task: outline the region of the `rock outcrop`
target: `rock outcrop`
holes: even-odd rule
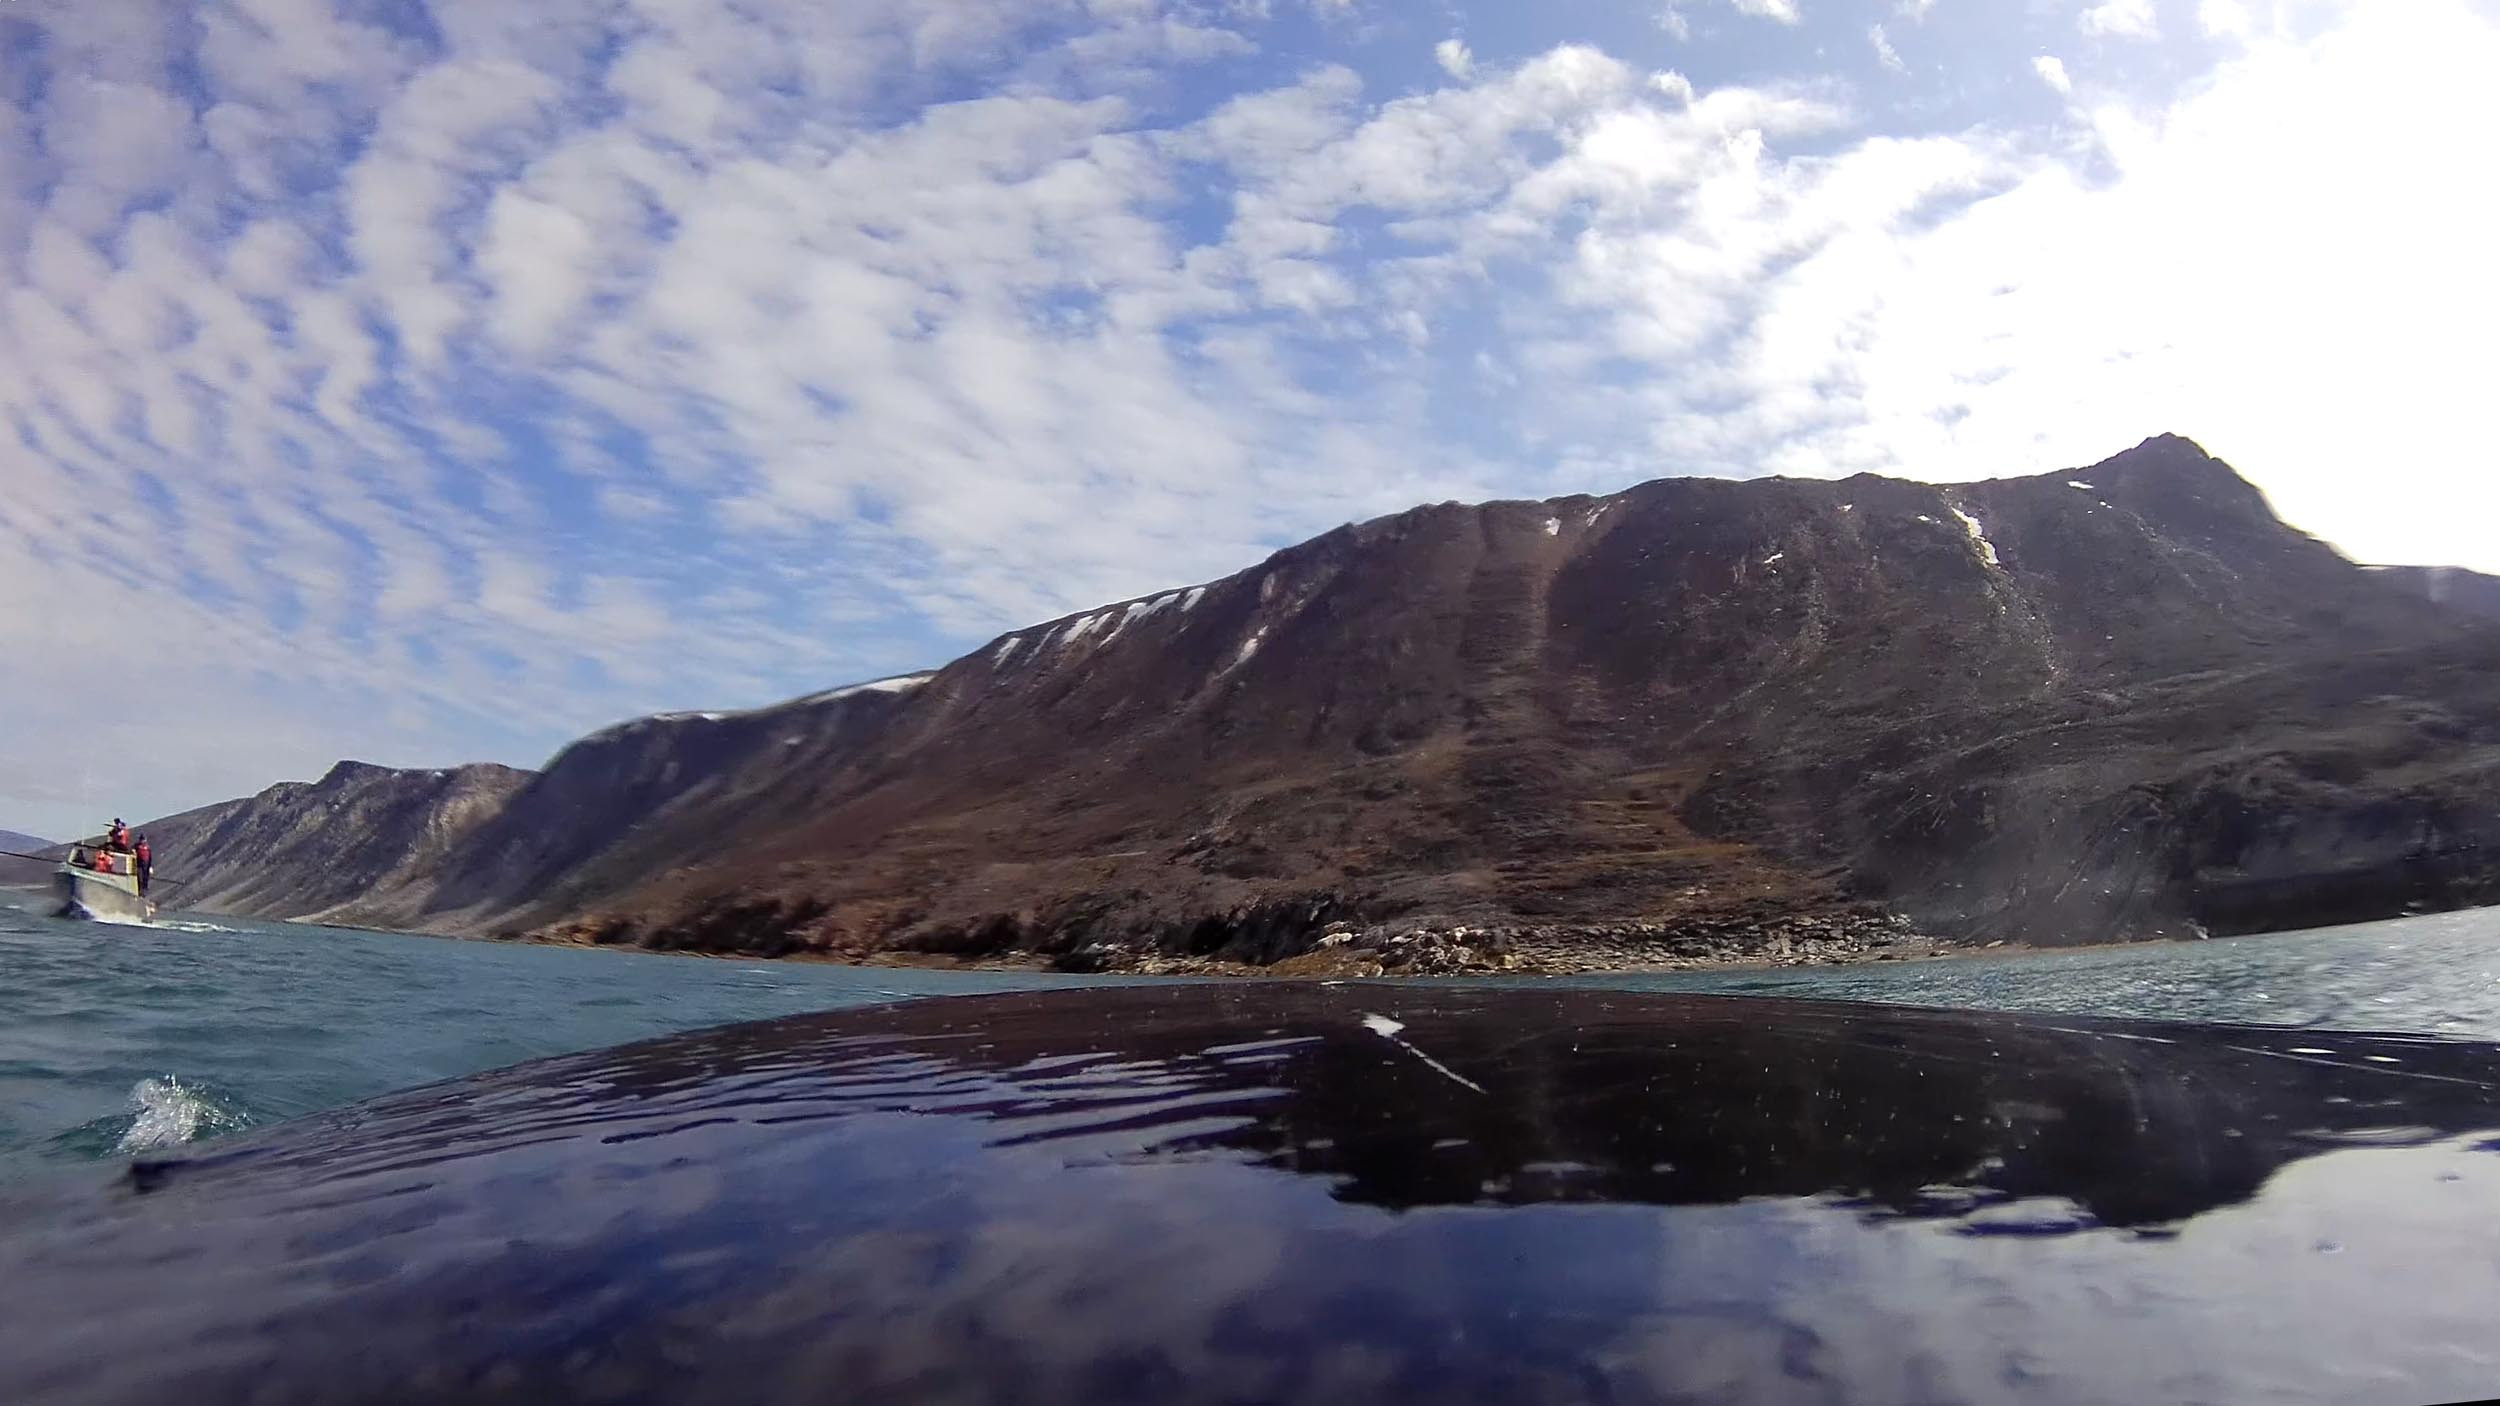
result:
[[[2500,899],[2500,626],[2342,556],[2277,519],[2255,487],[2187,441],[2166,435],[2087,470],[1943,487],[1899,480],[1658,480],[1609,497],[1427,507],[1327,534],[1229,578],[1022,629],[932,673],[748,713],[647,718],[578,742],[422,863],[399,864],[331,915],[343,921],[743,953],[1042,955],[1077,966],[1299,959],[1331,932],[1504,932],[1504,951],[1607,940],[1672,953],[1882,947],[1899,926],[1976,941],[2074,942],[2304,925]],[[237,897],[260,858],[234,849]]]

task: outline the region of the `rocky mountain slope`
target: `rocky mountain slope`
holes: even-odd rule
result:
[[[160,898],[187,909],[324,922],[336,907],[437,872],[462,839],[502,810],[533,774],[490,763],[437,770],[399,770],[342,760],[317,782],[281,782],[249,798],[198,808],[136,827],[149,835],[166,887]]]
[[[2277,520],[2256,488],[2185,440],[2164,436],[2088,470],[1943,487],[1896,480],[1661,480],[1601,498],[1426,507],[1324,535],[1232,577],[1023,629],[931,674],[749,712],[647,718],[580,741],[418,862],[394,858],[332,915],[344,921],[759,953],[1028,950],[1115,966],[1143,952],[1271,960],[1303,952],[1330,926],[1467,927],[1618,952],[1728,951],[1902,917],[1933,932],[2044,943],[2300,925],[2500,898],[2500,626],[2349,561]],[[220,901],[264,904],[261,853],[210,829],[198,841],[234,867]]]

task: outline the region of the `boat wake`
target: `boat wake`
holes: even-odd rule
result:
[[[142,928],[152,928],[160,925],[148,920],[120,915],[90,912],[83,915],[79,920],[103,925]]]
[[[253,1121],[236,1103],[200,1086],[169,1075],[139,1079],[130,1092],[131,1113],[128,1124],[111,1150],[120,1155],[168,1149],[206,1137],[242,1130]]]

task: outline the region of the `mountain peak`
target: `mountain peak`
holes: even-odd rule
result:
[[[2155,452],[2173,455],[2186,455],[2202,460],[2218,461],[2196,441],[2189,437],[2172,432],[2162,432],[2146,439],[2137,446],[2135,452]]]
[[[335,763],[314,785],[321,787],[344,785],[388,775],[393,769],[374,764],[348,759],[342,759]]]

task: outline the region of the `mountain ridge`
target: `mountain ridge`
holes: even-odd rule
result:
[[[2500,823],[2485,800],[2500,769],[2500,630],[2357,566],[2276,518],[2258,488],[2188,440],[2162,435],[2088,469],[1942,486],[1889,478],[1650,481],[1611,495],[1416,508],[1333,530],[1217,581],[1102,606],[1008,633],[935,670],[738,713],[657,715],[593,732],[439,835],[439,846],[322,910],[335,921],[761,953],[1030,952],[1085,966],[1160,956],[1296,958],[1333,928],[1472,927],[1653,948],[1699,930],[1759,944],[1792,919],[1908,920],[1961,938],[2074,941],[2282,925],[2280,896],[2366,914],[2491,897]],[[2379,794],[2368,766],[2408,782]]]

